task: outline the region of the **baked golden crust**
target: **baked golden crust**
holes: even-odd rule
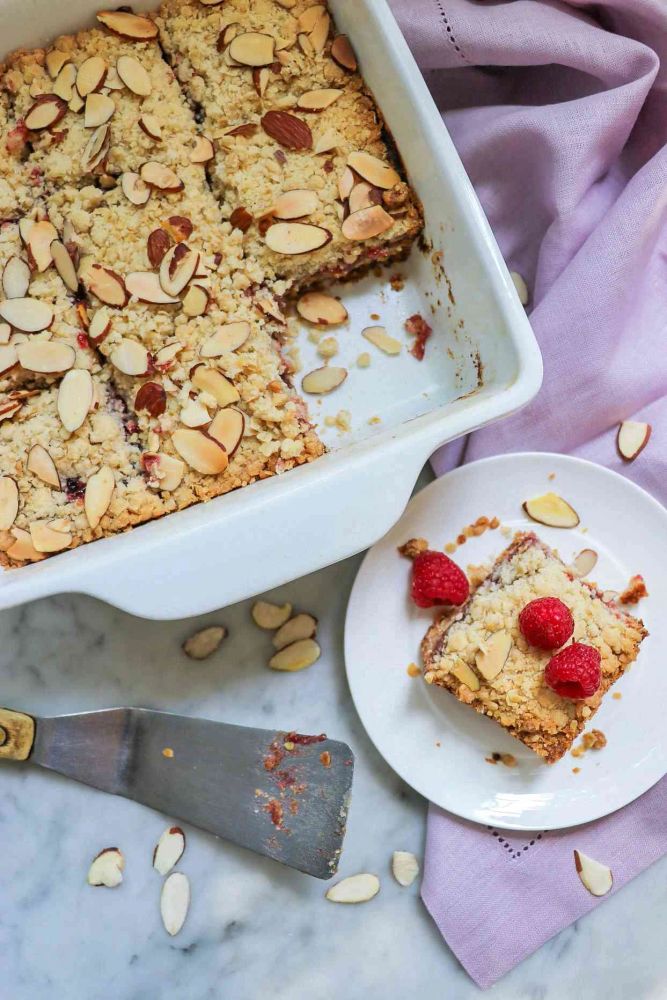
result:
[[[594,584],[575,578],[554,552],[532,533],[518,533],[509,547],[499,556],[491,570],[460,610],[448,614],[430,628],[421,644],[425,681],[446,688],[461,701],[493,719],[549,763],[560,760],[599,707],[606,692],[637,658],[641,642],[647,633],[642,622],[605,600]],[[579,701],[564,700],[544,684],[544,669],[552,654],[529,646],[518,628],[518,614],[529,601],[544,596],[557,596],[571,609],[575,623],[573,640],[591,645],[601,653],[601,686],[593,697]],[[482,676],[476,666],[476,655],[488,638],[502,630],[511,637],[512,645],[507,661],[499,674],[490,680]],[[463,662],[474,674],[475,691],[450,672]]]

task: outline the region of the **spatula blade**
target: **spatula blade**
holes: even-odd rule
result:
[[[135,708],[106,710],[37,720],[36,739],[30,761],[108,792],[127,797],[316,877],[329,878],[336,872],[342,845],[353,775],[353,753],[348,745],[322,736],[309,737],[293,733],[250,728]]]

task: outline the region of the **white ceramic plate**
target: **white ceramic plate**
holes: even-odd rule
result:
[[[621,808],[648,789],[667,772],[667,740],[664,721],[667,687],[664,651],[667,646],[667,617],[659,612],[667,603],[663,540],[667,535],[667,511],[644,491],[617,474],[586,461],[552,454],[531,453],[494,457],[459,468],[429,485],[411,501],[397,525],[369,551],[358,573],[348,607],[345,637],[347,674],[354,702],[369,736],[391,767],[413,788],[438,805],[462,817],[501,829],[526,830],[556,829],[586,823]],[[550,767],[489,719],[458,702],[451,694],[407,675],[408,664],[419,663],[419,644],[435,612],[416,608],[409,599],[410,562],[397,554],[397,546],[412,537],[426,537],[432,548],[441,548],[480,515],[495,516],[513,530],[532,529],[568,562],[584,547],[596,549],[600,558],[591,576],[604,589],[622,590],[631,575],[642,572],[651,595],[637,609],[652,634],[644,641],[637,664],[612,689],[623,694],[619,701],[608,694],[593,723],[607,735],[608,747],[576,759],[569,754]],[[522,501],[553,489],[577,509],[582,523],[574,531],[537,526],[523,515]],[[498,529],[470,540],[452,556],[463,566],[488,562],[508,543]],[[484,761],[492,752],[511,753],[519,760],[515,769]]]

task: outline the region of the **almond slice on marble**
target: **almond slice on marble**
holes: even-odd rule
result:
[[[177,295],[184,290],[197,271],[200,259],[199,253],[189,247],[187,243],[183,242],[177,244],[166,253],[161,262],[159,272],[159,283],[168,295]]]
[[[197,400],[189,400],[180,412],[179,419],[186,427],[195,428],[205,427],[212,422],[210,414],[204,405]]]
[[[87,880],[89,885],[94,886],[117,887],[123,880],[122,874],[125,863],[122,852],[117,847],[109,847],[100,852],[94,859],[88,871]]]
[[[483,646],[476,654],[476,668],[483,678],[487,680],[492,680],[501,673],[507,661],[513,645],[512,637],[506,632],[500,631],[491,635],[489,639],[484,642]]]
[[[279,606],[271,603],[259,600],[252,605],[251,613],[254,621],[257,626],[263,629],[271,630],[278,629],[287,622],[292,612],[292,605],[288,603]]]
[[[320,54],[324,49],[329,33],[331,21],[329,14],[325,10],[319,17],[308,37],[311,45],[316,54]]]
[[[110,128],[107,123],[98,127],[92,134],[83,152],[81,160],[81,167],[84,172],[91,173],[103,162],[108,154],[110,142]]]
[[[165,388],[160,384],[154,381],[150,381],[143,384],[139,389],[135,397],[134,404],[135,411],[146,410],[154,419],[160,416],[166,411],[167,403],[167,398]]]
[[[454,675],[457,679],[472,691],[477,691],[480,687],[480,683],[478,678],[468,664],[461,660],[450,669],[450,673]]]
[[[577,850],[573,850],[575,867],[583,886],[594,896],[598,897],[606,895],[611,889],[613,885],[613,875],[611,869],[605,865]]]
[[[258,32],[243,32],[235,36],[229,44],[229,54],[234,61],[241,65],[252,67],[267,66],[274,62],[275,40],[271,35]]]
[[[580,551],[573,561],[569,568],[573,576],[580,578],[586,577],[594,568],[598,560],[598,554],[589,547]]]
[[[129,297],[122,277],[110,269],[94,263],[90,267],[87,273],[86,280],[87,286],[90,292],[107,305],[119,308],[126,305]]]
[[[315,112],[324,110],[329,107],[342,95],[343,91],[339,89],[331,88],[320,88],[310,91],[308,91],[299,96],[297,103],[297,107],[302,110]]]
[[[368,901],[374,897],[380,891],[380,881],[376,875],[364,873],[346,877],[327,890],[325,896],[331,902],[348,904],[361,903]]]
[[[580,519],[576,511],[564,499],[553,492],[550,492],[526,501],[522,505],[525,512],[532,520],[551,527],[562,528],[574,528],[580,523]]]
[[[140,167],[140,175],[142,179],[149,187],[169,193],[173,193],[182,190],[184,186],[183,182],[171,168],[163,164],[156,161],[148,161]]]
[[[115,487],[115,480],[113,472],[108,466],[103,466],[100,470],[92,475],[87,481],[84,498],[84,509],[89,525],[92,530],[98,527],[99,523],[109,507]]]
[[[127,55],[122,55],[117,59],[116,66],[116,70],[120,79],[127,88],[139,97],[146,97],[150,95],[152,91],[152,86],[150,76],[144,67],[135,57]]]
[[[19,344],[17,348],[18,359],[21,367],[28,371],[46,374],[53,374],[70,370],[74,366],[76,359],[76,350],[68,344],[56,341],[37,340]]]
[[[189,881],[183,873],[177,872],[172,872],[165,881],[162,888],[160,903],[160,909],[163,925],[170,936],[176,936],[182,928],[186,919],[190,903],[190,888]]]
[[[162,129],[160,121],[156,116],[149,114],[142,114],[138,120],[139,126],[144,133],[155,142],[162,142]]]
[[[0,304],[0,316],[15,329],[27,333],[36,333],[46,329],[51,325],[54,317],[54,312],[51,305],[38,299],[24,298],[7,299]]]
[[[154,850],[152,862],[153,868],[162,876],[167,875],[175,866],[183,855],[186,845],[186,838],[183,830],[177,826],[171,826],[161,835]]]
[[[157,25],[147,17],[128,12],[118,10],[116,11],[101,11],[96,14],[97,19],[111,31],[121,37],[136,41],[147,41],[156,37],[158,33]]]
[[[195,141],[195,146],[190,156],[191,163],[203,164],[209,162],[214,159],[215,152],[212,141],[206,135],[198,135]]]
[[[84,127],[89,128],[96,128],[104,124],[110,120],[115,111],[115,104],[113,100],[106,95],[99,93],[91,93],[86,97],[84,115]]]
[[[321,154],[332,151],[337,148],[340,143],[340,136],[334,130],[329,129],[316,139],[314,146],[314,154]]]
[[[382,197],[380,189],[374,187],[364,180],[354,186],[349,196],[349,207],[350,213],[354,213],[381,203]]]
[[[362,330],[362,336],[381,350],[386,354],[391,355],[396,355],[400,353],[402,349],[402,345],[399,341],[387,334],[386,329],[381,326],[371,326]]]
[[[190,429],[178,429],[171,437],[173,446],[189,467],[202,474],[209,475],[221,474],[227,468],[228,462],[227,454],[221,445],[198,430]]]
[[[26,246],[30,262],[41,273],[48,269],[52,262],[51,243],[58,238],[58,233],[52,223],[47,220],[33,223],[27,235]]]
[[[111,318],[108,312],[105,308],[99,308],[93,315],[90,321],[88,332],[88,338],[95,346],[99,345],[109,333],[111,328]]]
[[[307,189],[295,189],[281,193],[275,201],[271,214],[276,218],[282,220],[289,220],[301,218],[315,212],[319,206],[320,200],[317,192]]]
[[[379,205],[374,205],[368,208],[352,213],[343,221],[341,230],[346,239],[353,241],[364,241],[383,234],[394,225],[394,219]]]
[[[218,650],[222,642],[227,637],[227,629],[222,626],[211,626],[196,632],[184,641],[182,648],[184,652],[189,658],[200,661],[206,659]]]
[[[60,478],[54,461],[51,455],[46,448],[39,444],[36,444],[31,447],[27,461],[27,469],[43,482],[57,490],[61,488]]]
[[[298,300],[296,306],[298,314],[309,323],[320,326],[334,326],[344,324],[348,319],[348,312],[344,305],[335,297],[319,291],[313,291],[304,293]]]
[[[196,284],[191,284],[187,292],[182,301],[183,311],[186,315],[193,318],[204,314],[208,307],[210,296],[206,288]]]
[[[349,154],[347,161],[347,165],[365,180],[374,186],[383,189],[390,189],[401,181],[400,175],[389,165],[377,157],[363,151],[356,151]]]
[[[652,427],[649,423],[633,421],[623,421],[619,427],[617,435],[617,449],[622,459],[628,462],[634,461],[648,444],[652,431]]]
[[[72,537],[68,531],[56,530],[47,520],[36,520],[29,525],[32,544],[37,551],[43,553],[54,553],[65,550],[71,545]]]
[[[71,433],[78,429],[83,423],[91,408],[94,396],[94,385],[90,373],[84,369],[72,369],[66,373],[60,384],[58,393],[57,406],[60,419],[65,429]]]
[[[0,476],[0,530],[6,531],[10,529],[14,523],[18,514],[19,508],[19,493],[17,485],[14,479],[8,476]]]
[[[224,325],[202,343],[200,350],[201,356],[207,358],[215,358],[239,349],[247,340],[251,332],[251,324],[243,320]]]
[[[141,178],[138,173],[131,172],[124,172],[121,176],[121,188],[123,193],[132,204],[139,206],[146,204],[150,197],[151,189]]]
[[[69,104],[74,96],[77,71],[74,64],[68,62],[59,72],[53,87],[54,94]]]
[[[298,672],[311,666],[319,659],[321,652],[319,645],[311,638],[310,638],[295,642],[279,650],[269,661],[269,667],[274,670],[286,672]]]
[[[148,475],[148,485],[152,488],[170,492],[178,488],[185,473],[185,464],[172,456],[161,453],[145,453],[142,457],[142,463]]]
[[[208,434],[224,447],[230,459],[232,458],[242,440],[245,428],[245,417],[241,411],[233,407],[228,407],[219,411],[214,418],[208,429]]]
[[[59,240],[54,240],[50,246],[50,251],[56,270],[68,289],[73,292],[77,292],[79,284],[78,276],[69,252],[64,244]]]
[[[309,394],[326,394],[336,389],[344,382],[347,377],[348,373],[345,368],[333,366],[324,366],[307,373],[302,380],[302,387],[303,391]]]
[[[331,56],[338,65],[350,72],[356,72],[358,66],[357,59],[351,44],[347,35],[342,34],[336,36],[333,41],[331,47]]]
[[[419,873],[419,864],[416,857],[413,853],[404,851],[395,851],[392,855],[392,872],[394,877],[399,884],[404,887],[410,886],[414,881]]]
[[[149,360],[148,352],[144,346],[137,341],[127,338],[123,338],[110,354],[109,359],[114,366],[125,375],[138,376],[145,374],[148,368]]]
[[[13,344],[0,345],[0,375],[4,375],[18,364],[17,346]],[[5,415],[6,411],[5,403],[0,408],[0,418],[6,419]],[[17,405],[20,407],[20,403]]]
[[[129,273],[125,279],[125,285],[128,293],[143,302],[151,304],[178,304],[180,300],[164,291],[157,274],[149,271]]]
[[[67,110],[67,103],[57,93],[42,95],[36,99],[25,115],[24,122],[26,128],[34,132],[53,127],[63,118]]]
[[[70,62],[71,56],[68,54],[57,49],[52,49],[46,53],[45,60],[45,64],[50,77],[55,80],[58,76],[64,66]]]
[[[31,272],[27,263],[21,258],[17,256],[11,256],[7,262],[2,273],[2,287],[6,298],[10,299],[21,298],[25,297],[30,285]]]
[[[192,385],[198,389],[213,397],[220,407],[225,407],[238,401],[240,397],[238,390],[222,373],[213,368],[209,368],[199,364],[192,373]]]
[[[267,134],[285,148],[296,151],[312,149],[313,145],[313,137],[309,126],[301,119],[283,110],[271,110],[264,115],[261,120],[261,126]]]
[[[308,639],[312,639],[316,635],[318,623],[316,618],[307,613],[300,613],[289,620],[279,628],[272,640],[273,645],[276,650],[280,650],[297,642]]]
[[[76,88],[81,98],[86,98],[87,95],[98,90],[103,86],[108,67],[106,61],[100,56],[91,56],[85,60],[78,68],[76,80]]]
[[[331,233],[323,227],[296,222],[282,222],[270,226],[266,233],[265,240],[268,247],[275,252],[284,255],[298,255],[315,251],[326,245],[332,238]]]

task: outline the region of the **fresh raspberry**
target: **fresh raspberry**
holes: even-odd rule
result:
[[[562,697],[575,700],[588,698],[595,694],[600,685],[601,675],[600,665],[601,657],[598,651],[592,647],[581,643],[574,643],[557,652],[550,660],[545,670],[545,681],[549,687]]]
[[[466,575],[455,563],[442,552],[426,550],[418,554],[413,561],[413,569],[411,595],[414,602],[418,607],[427,608],[437,605],[462,605],[469,597],[469,585]]]
[[[572,614],[566,605],[558,598],[545,597],[530,601],[519,614],[519,628],[527,642],[531,645],[545,650],[556,649],[563,645],[573,634],[574,624]]]

